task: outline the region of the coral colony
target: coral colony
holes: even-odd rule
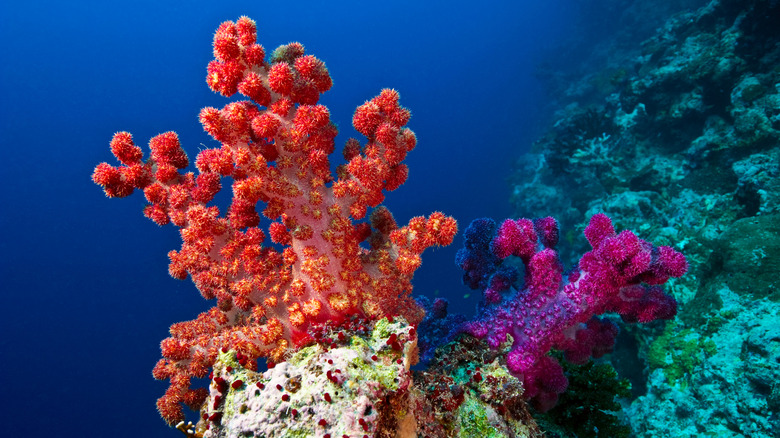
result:
[[[446,313],[446,302],[411,299],[411,279],[427,247],[450,244],[457,231],[456,220],[437,212],[399,227],[382,203],[385,194],[403,184],[409,172],[402,159],[416,146],[416,137],[406,126],[411,113],[400,105],[398,92],[387,89],[356,109],[352,124],[368,141],[348,140],[343,150],[345,161],[332,176],[329,163],[337,130],[318,97],[332,86],[325,64],[296,43],[280,46],[267,60],[264,48],[256,43],[256,24],[247,17],[220,25],[214,37],[214,60],[208,65],[208,87],[229,98],[238,92],[251,100],[228,103],[223,109],[204,108],[199,115],[203,127],[222,147],[202,150],[194,161],[199,174],[179,172],[190,164],[174,132],[163,133],[150,140],[151,155],[145,162],[128,132],[115,133],[110,149],[122,165],[98,164],[92,178],[111,197],[124,197],[141,188],[148,202],[143,214],[161,226],[171,222],[181,230],[182,248],[169,253],[171,277],[191,278],[203,297],[217,304],[193,320],[172,325],[152,375],[171,384],[156,404],[164,420],[191,436],[306,436],[329,437],[469,435],[497,431],[504,435],[530,436],[539,432],[523,400],[532,400],[541,411],[552,407],[568,385],[559,362],[547,355],[551,349],[562,350],[567,361],[581,363],[612,350],[617,327],[596,315],[616,311],[629,323],[672,318],[677,304],[657,286],[686,272],[686,258],[669,247],[655,247],[627,230],[617,234],[606,215],[594,215],[584,233],[593,248],[566,277],[555,249],[559,229],[553,219],[506,221],[499,227],[489,219],[475,220],[465,232],[465,247],[457,255],[467,286],[484,290],[484,301],[476,320],[465,322]],[[226,214],[210,204],[226,177],[232,178],[232,201]],[[526,265],[522,288],[517,270],[502,261],[516,255]],[[183,405],[201,413],[198,425],[184,425]],[[265,233],[255,207],[261,202],[270,225]],[[411,372],[420,352],[429,364],[425,371]],[[210,377],[209,388],[193,388],[193,379]],[[268,371],[258,372],[258,358],[267,360]]]

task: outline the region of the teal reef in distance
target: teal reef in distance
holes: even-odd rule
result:
[[[617,30],[602,46],[593,48],[579,78],[548,76],[553,88],[557,87],[555,121],[519,162],[513,179],[512,203],[518,217],[556,216],[563,229],[584,229],[582,218],[604,211],[618,227],[632,229],[657,245],[669,245],[685,253],[690,265],[689,275],[670,281],[668,289],[680,303],[677,318],[666,325],[651,324],[623,331],[617,342],[625,347],[610,357],[620,372],[631,377],[635,396],[623,404],[635,437],[651,437],[669,433],[678,436],[774,437],[780,435],[780,391],[776,383],[780,378],[780,338],[776,329],[780,306],[780,264],[780,59],[780,2],[769,0],[709,0],[667,18],[641,44],[629,45],[623,38],[634,30],[629,26]],[[561,256],[570,268],[586,243],[573,232],[561,237],[573,243],[562,247]],[[642,16],[636,12],[669,5],[669,1],[632,2],[623,15],[628,24]],[[621,2],[603,0],[598,4],[611,7]]]

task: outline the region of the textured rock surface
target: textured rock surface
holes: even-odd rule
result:
[[[363,330],[333,330],[325,333],[324,342],[300,350],[289,359],[262,373],[250,371],[242,367],[234,351],[222,352],[213,372],[209,398],[201,411],[202,419],[195,430],[204,438],[237,438],[251,436],[271,438],[328,437],[388,437],[401,438],[421,436],[438,437],[542,437],[522,397],[523,389],[519,380],[507,373],[505,365],[494,352],[490,363],[482,359],[489,351],[485,345],[468,336],[443,347],[428,371],[412,373],[409,366],[417,360],[416,331],[399,317],[392,322],[384,319]]]
[[[778,326],[778,287],[780,231],[780,69],[780,2],[772,0],[710,0],[702,7],[672,16],[641,44],[641,53],[616,50],[604,70],[569,80],[568,90],[591,90],[587,93],[559,93],[556,121],[520,162],[513,180],[513,203],[518,217],[557,216],[563,229],[582,229],[588,216],[605,211],[620,228],[631,228],[653,243],[672,245],[687,255],[690,273],[669,286],[681,305],[677,321],[624,331],[620,343],[635,355],[632,361],[623,355],[616,361],[619,371],[632,379],[636,396],[647,390],[628,410],[636,436],[779,436],[780,390],[772,383],[780,372],[776,352],[780,341],[771,325]],[[560,237],[573,243],[562,246],[564,263],[571,265],[585,244],[576,231]],[[609,86],[598,88],[598,77],[612,76]]]
[[[322,437],[329,433],[331,437],[354,436],[414,436],[416,426],[409,391],[412,381],[409,367],[415,358],[416,338],[412,328],[399,318],[392,323],[381,319],[370,332],[357,333],[333,332],[333,339],[338,344],[329,349],[317,344],[300,350],[289,359],[262,373],[249,371],[240,366],[233,352],[223,353],[215,369],[210,387],[211,394],[201,414],[207,419],[201,422],[201,428],[208,426],[203,438],[256,436],[265,437]],[[387,341],[392,338],[398,345]]]
[[[721,292],[725,305],[720,315],[721,324],[711,336],[691,332],[689,341],[696,342],[705,337],[713,342],[714,350],[693,352],[698,356],[695,364],[673,381],[669,381],[666,368],[657,368],[650,375],[650,390],[647,395],[640,397],[625,409],[636,436],[719,436],[742,437],[772,437],[780,435],[780,417],[777,412],[780,390],[780,332],[778,321],[780,304],[769,301],[747,301],[724,288]],[[674,430],[669,429],[671,424],[676,425]],[[669,435],[660,434],[668,429]]]

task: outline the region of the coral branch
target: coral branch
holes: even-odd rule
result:
[[[465,232],[466,239],[465,248],[458,251],[457,262],[465,272],[463,281],[473,289],[482,288],[485,292],[484,306],[477,320],[465,324],[465,331],[478,338],[485,339],[492,348],[498,348],[508,342],[512,343],[507,358],[507,366],[512,373],[524,379],[526,398],[534,400],[540,409],[545,410],[556,404],[558,394],[564,391],[567,384],[560,365],[546,354],[553,348],[563,350],[568,361],[582,364],[591,357],[599,357],[613,349],[617,328],[613,323],[594,316],[616,311],[627,322],[647,322],[659,319],[671,319],[676,313],[676,301],[657,286],[666,282],[669,278],[682,276],[688,268],[683,255],[669,247],[656,247],[626,230],[617,235],[610,219],[601,213],[592,218],[584,233],[594,249],[582,257],[577,268],[566,279],[554,247],[557,243],[558,229],[554,219],[505,221],[499,228],[491,219],[476,219]],[[514,293],[511,288],[517,276],[513,267],[501,265],[510,254],[519,257],[525,264],[524,286]]]
[[[332,176],[328,160],[337,132],[326,107],[317,104],[320,94],[331,88],[331,79],[323,61],[304,53],[303,45],[292,43],[276,49],[267,63],[264,48],[256,43],[256,27],[254,21],[242,16],[238,21],[221,23],[214,37],[214,60],[208,66],[207,85],[227,98],[239,92],[250,100],[228,103],[223,109],[205,108],[199,113],[202,126],[222,147],[200,151],[195,161],[199,174],[179,172],[190,163],[174,132],[160,134],[150,140],[151,157],[144,162],[129,133],[117,133],[110,148],[121,164],[117,167],[102,162],[92,176],[109,197],[124,197],[141,188],[149,204],[143,213],[160,226],[171,223],[180,228],[182,248],[170,253],[169,273],[176,279],[190,277],[204,298],[217,300],[216,307],[192,321],[175,324],[161,346],[164,359],[155,366],[154,377],[171,381],[170,388],[157,404],[162,415],[170,424],[182,420],[181,404],[198,407],[205,394],[189,388],[191,377],[204,377],[222,349],[232,349],[245,358],[249,369],[259,356],[280,362],[293,350],[312,341],[307,329],[314,323],[339,322],[354,316],[371,319],[400,314],[413,325],[421,321],[423,312],[411,299],[411,277],[420,264],[420,254],[429,246],[450,244],[457,230],[455,220],[440,213],[414,219],[400,229],[384,207],[373,210],[370,224],[353,224],[384,200],[384,192],[398,188],[407,178],[408,170],[401,160],[417,145],[415,135],[405,126],[411,113],[400,105],[398,92],[386,89],[356,110],[352,124],[369,139],[364,146],[352,138],[343,149],[348,162],[337,170],[337,179]],[[226,213],[209,203],[222,188],[223,177],[232,177],[233,199]],[[268,236],[259,227],[258,203],[265,204],[262,214],[272,221]],[[267,236],[285,249],[263,245]],[[360,246],[368,238],[370,249]]]

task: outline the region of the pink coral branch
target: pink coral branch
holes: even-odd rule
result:
[[[465,330],[476,337],[485,339],[495,349],[511,340],[506,366],[512,373],[525,380],[526,398],[534,399],[540,409],[547,410],[556,403],[558,394],[568,386],[559,365],[547,355],[552,348],[564,351],[567,359],[579,364],[591,357],[598,357],[612,350],[617,329],[613,324],[593,317],[609,312],[616,312],[627,322],[647,322],[675,317],[677,302],[659,287],[671,277],[680,277],[687,271],[687,263],[684,256],[670,247],[656,247],[626,230],[617,235],[610,219],[604,213],[593,216],[584,233],[594,249],[581,257],[578,267],[566,278],[554,247],[558,239],[557,223],[551,218],[536,220],[507,220],[496,230],[495,223],[488,219],[475,220],[466,231],[466,248],[458,253],[458,262],[466,271],[465,278],[472,287],[488,284],[492,286],[485,289],[485,306],[479,318],[465,325]],[[508,286],[504,286],[504,301],[493,286],[495,277],[510,278],[501,265],[502,260],[513,254],[522,259],[526,267],[524,288],[512,295],[507,293]]]

